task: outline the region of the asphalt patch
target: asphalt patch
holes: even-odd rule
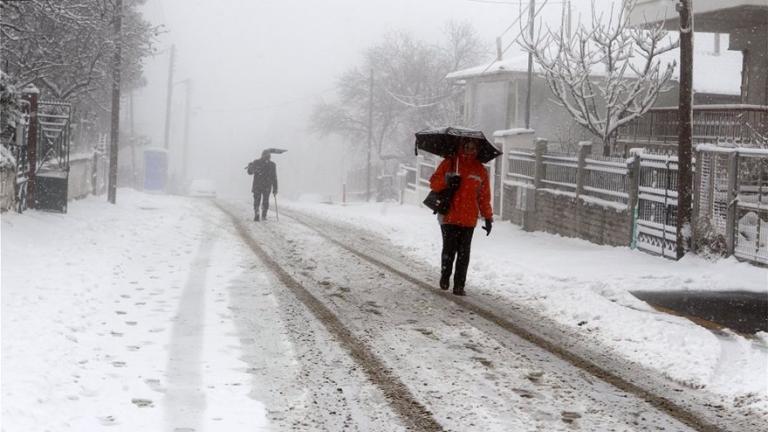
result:
[[[680,291],[659,292],[645,291],[637,291],[631,292],[634,296],[661,310],[687,317],[700,324],[710,323],[744,334],[754,334],[759,331],[768,332],[768,292],[728,291]],[[696,320],[705,320],[703,323]]]

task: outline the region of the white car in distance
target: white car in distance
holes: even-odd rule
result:
[[[215,184],[212,180],[206,179],[195,179],[189,184],[188,191],[188,195],[192,197],[216,197],[216,188]]]

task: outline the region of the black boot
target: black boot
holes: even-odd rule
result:
[[[256,213],[253,220],[256,221],[260,221],[259,215],[257,214]]]
[[[450,275],[442,275],[439,282],[439,285],[442,290],[448,290],[450,282]]]
[[[455,295],[461,296],[465,296],[464,286],[462,285],[458,285],[454,284],[453,293]]]

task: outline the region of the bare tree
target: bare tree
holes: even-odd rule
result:
[[[14,80],[16,87],[21,88],[30,83],[35,83],[53,98],[65,100],[76,100],[100,93],[111,86],[110,62],[115,46],[113,38],[112,26],[115,15],[115,5],[113,0],[32,0],[24,2],[1,2],[0,33],[3,62],[2,67]],[[123,38],[124,67],[122,72],[124,85],[134,87],[142,84],[142,59],[152,53],[152,44],[159,30],[143,19],[137,7],[147,0],[129,0],[123,12],[124,29]]]
[[[412,135],[414,131],[440,124],[460,122],[463,98],[444,78],[450,71],[473,64],[483,53],[482,46],[470,24],[450,22],[446,26],[446,38],[439,44],[431,44],[415,39],[409,34],[400,32],[387,35],[383,40],[366,51],[362,64],[344,73],[337,82],[338,102],[321,102],[314,107],[310,128],[321,135],[336,134],[361,145],[355,146],[361,151],[364,147],[368,131],[368,107],[370,91],[370,70],[374,72],[372,134],[376,153],[405,156],[412,153]]]
[[[597,11],[593,1],[592,6],[592,17],[589,27],[580,23],[570,38],[565,28],[555,31],[548,29],[531,39],[523,34],[522,47],[533,54],[536,61],[541,67],[556,102],[567,110],[574,120],[602,140],[605,154],[609,153],[614,144],[617,129],[647,112],[654,104],[659,94],[672,88],[669,84],[676,66],[674,61],[663,65],[658,56],[678,47],[678,41],[672,41],[662,24],[640,28],[629,26],[629,14],[637,0],[629,0],[621,4],[617,12],[612,6],[607,16]]]

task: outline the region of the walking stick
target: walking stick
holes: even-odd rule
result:
[[[280,222],[279,221],[279,215],[277,199],[276,194],[273,193],[273,196],[275,201],[275,205],[276,221]]]

